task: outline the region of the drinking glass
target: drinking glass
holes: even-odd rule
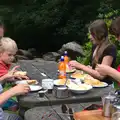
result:
[[[116,112],[112,114],[112,119],[110,120],[120,120],[120,112]]]

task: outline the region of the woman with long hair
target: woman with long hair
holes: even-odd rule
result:
[[[113,67],[114,67],[115,62],[116,58],[116,49],[115,45],[111,44],[109,40],[108,39],[108,29],[106,24],[103,19],[102,21],[101,19],[99,20],[95,20],[89,27],[90,37],[91,41],[93,44],[92,52],[91,57],[90,63],[92,67],[91,68],[82,64],[77,62],[78,61],[70,61],[69,64],[71,67],[74,67],[78,69],[82,70],[87,73],[91,75],[93,77],[97,79],[105,81],[109,83],[109,81],[106,81],[106,76],[101,75],[98,71],[95,70],[97,64],[102,64],[107,65]]]
[[[97,66],[96,70],[102,75],[106,76],[107,75],[113,78],[114,78],[114,80],[118,81],[120,84],[120,64],[117,69],[117,70],[107,65],[104,65],[101,64],[97,65]],[[114,20],[112,22],[109,29],[110,33],[116,37],[119,42],[120,40],[120,16],[118,17]]]

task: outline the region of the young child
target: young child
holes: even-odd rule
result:
[[[1,82],[0,87],[1,92],[0,90],[1,93],[3,89],[2,86],[2,84],[7,81],[12,81],[16,80],[13,78],[17,78],[17,79],[21,78],[25,79],[29,78],[27,76],[13,75],[15,71],[16,68],[18,68],[18,66],[16,66],[11,70],[13,71],[9,72],[10,68],[15,56],[18,49],[16,44],[15,41],[10,38],[6,37],[2,37],[0,41],[0,84]],[[11,99],[10,99],[4,104],[3,104],[2,108],[5,109],[14,110],[15,112],[18,108],[17,102]],[[6,75],[10,77],[11,78],[9,80],[6,76]],[[11,77],[9,76],[13,76]]]
[[[16,85],[16,86],[12,88],[7,91],[0,94],[0,106],[2,105],[2,104],[10,98],[16,95],[20,95],[28,93],[30,89],[28,85],[26,84],[20,84]],[[7,113],[3,112],[2,108],[0,107],[0,114],[0,120],[22,120],[20,117],[14,114]],[[15,72],[14,71],[10,71],[10,73],[9,72],[5,75],[4,74],[4,79],[9,78],[10,78],[14,77],[12,73],[11,75],[11,72]],[[0,79],[3,80],[1,77]]]
[[[16,54],[17,50],[18,50],[17,45],[13,39],[12,41],[12,39],[7,37],[3,37],[0,41],[0,77],[1,77],[7,73],[8,73],[8,72],[10,69],[12,63]],[[20,78],[21,76],[24,80],[25,79],[29,78],[26,76],[22,76],[18,75],[20,76],[16,75],[18,76],[14,76]],[[19,66],[15,67],[16,68]]]

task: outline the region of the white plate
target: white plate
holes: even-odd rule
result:
[[[78,86],[83,86],[87,88],[88,89],[77,89],[72,86],[76,86],[73,82],[72,84],[68,86],[70,90],[74,93],[78,94],[82,94],[87,92],[91,90],[92,88],[92,86],[91,85],[83,84],[82,84]]]
[[[69,71],[67,70],[66,69],[66,73],[73,73],[77,70],[75,69],[73,69]],[[57,70],[58,72],[60,71],[58,70]]]
[[[30,90],[33,91],[37,91],[42,89],[42,87],[38,85],[28,85],[30,86]]]
[[[27,81],[28,80],[19,80],[14,82],[16,83],[14,84],[28,84]],[[38,82],[34,83],[37,84],[38,84]]]
[[[31,91],[37,91],[42,89],[43,88],[39,85],[29,85]],[[27,81],[28,80],[20,80],[22,81],[17,81],[14,83],[19,84],[28,84]]]
[[[109,85],[105,82],[101,82],[104,84],[102,85],[97,86],[99,85],[91,85],[96,88],[100,88],[107,87]]]

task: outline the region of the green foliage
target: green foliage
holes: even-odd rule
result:
[[[112,5],[107,4],[106,5],[104,1],[103,3],[102,1],[101,6],[99,10],[98,9],[99,13],[97,18],[100,19],[104,19],[104,20],[106,23],[109,29],[109,25],[110,26],[113,19],[115,19],[115,17],[120,15],[120,9],[115,10],[110,6]],[[83,47],[83,48],[85,52],[85,56],[84,58],[78,57],[77,56],[77,61],[86,65],[90,64],[89,63],[90,56],[91,46],[90,42],[87,42]],[[116,39],[115,36],[114,36],[110,34],[109,35],[109,40],[116,45],[117,49],[117,55],[116,64],[116,68],[120,63],[120,45]],[[88,41],[89,39],[89,32],[88,34]]]
[[[34,47],[40,49],[40,51],[50,51],[54,50],[54,51],[58,50],[61,45],[67,42],[72,41],[77,41],[81,44],[82,44],[86,41],[85,36],[87,32],[87,24],[92,20],[95,18],[99,4],[99,0],[97,1],[93,0],[89,1],[77,0],[20,0],[14,1],[12,0],[12,2],[9,0],[1,0],[0,3],[0,15],[4,18],[6,27],[6,36],[9,36],[13,38],[17,43],[20,48],[25,48]],[[26,44],[23,43],[26,42]],[[47,49],[50,48],[49,50]]]
[[[84,54],[85,52],[85,57],[77,57],[77,61],[85,65],[89,65],[90,63],[90,58],[92,47],[92,46],[91,42],[89,42],[85,43],[85,45],[83,46]]]

